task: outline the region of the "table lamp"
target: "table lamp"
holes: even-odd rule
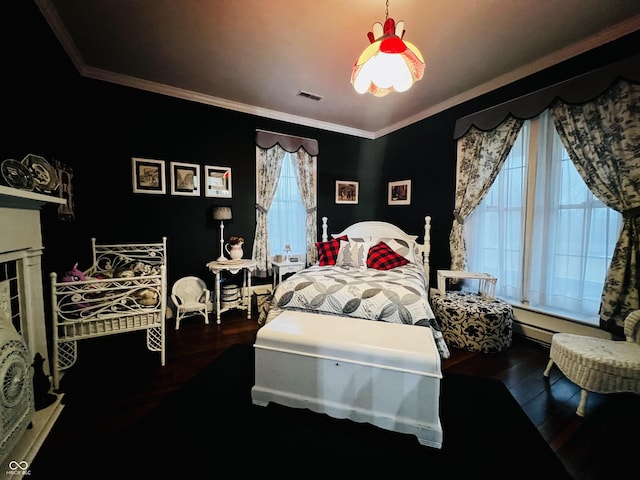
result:
[[[230,207],[213,207],[213,220],[220,220],[220,255],[216,261],[221,262],[226,261],[226,257],[224,255],[224,220],[232,220],[232,212]]]

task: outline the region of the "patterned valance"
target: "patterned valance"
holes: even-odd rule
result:
[[[319,152],[318,144],[317,140],[313,139],[286,135],[262,130],[256,130],[256,145],[264,149],[269,149],[278,144],[286,151],[292,153],[298,151],[301,147],[308,153],[313,156],[317,156]]]
[[[589,72],[515,99],[463,117],[457,120],[454,131],[454,139],[460,139],[473,126],[482,131],[488,131],[492,130],[502,123],[509,115],[522,120],[530,119],[537,116],[550,106],[553,101],[558,98],[569,104],[579,104],[591,101],[599,96],[611,86],[617,79],[622,78],[634,83],[640,83],[640,55],[636,55],[597,70]]]

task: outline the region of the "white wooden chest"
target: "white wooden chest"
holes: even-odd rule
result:
[[[298,312],[286,311],[258,330],[255,345],[255,384],[252,390],[252,403],[264,406],[271,402],[291,407],[305,408],[337,418],[347,418],[359,422],[367,422],[385,429],[415,435],[421,444],[437,448],[442,447],[442,430],[439,414],[440,381],[442,377],[440,359],[430,328]]]

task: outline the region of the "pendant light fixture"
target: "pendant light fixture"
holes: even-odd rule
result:
[[[362,94],[367,92],[379,97],[384,96],[393,91],[400,92],[407,91],[417,81],[423,77],[425,65],[421,52],[412,43],[403,40],[404,32],[404,21],[400,21],[396,24],[394,20],[388,17],[388,8],[389,4],[387,0],[384,26],[381,22],[374,23],[371,31],[367,35],[371,44],[365,49],[356,61],[352,71],[351,82],[356,92]]]

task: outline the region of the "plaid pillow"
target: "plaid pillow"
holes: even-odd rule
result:
[[[315,244],[317,251],[319,264],[320,266],[335,265],[337,257],[339,253],[340,247],[340,240],[347,241],[347,236],[345,235],[338,238],[332,239],[326,242],[316,242]]]
[[[367,259],[367,267],[380,270],[389,270],[409,263],[409,260],[396,252],[385,243],[381,241],[369,249],[369,253]]]
[[[415,242],[409,242],[403,239],[391,238],[381,238],[378,240],[385,243],[393,250],[397,253],[405,257],[410,262],[416,263],[416,256],[414,251],[415,247]]]

